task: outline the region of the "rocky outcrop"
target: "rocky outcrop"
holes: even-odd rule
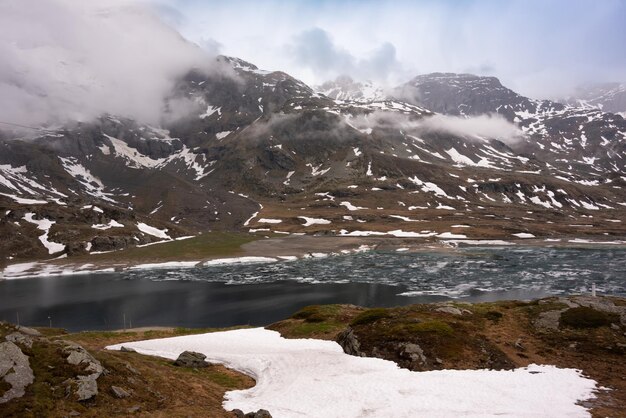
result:
[[[471,311],[467,309],[463,309],[447,304],[443,304],[443,305],[435,309],[436,312],[446,313],[452,315],[459,316],[468,315],[472,315]]]
[[[343,349],[346,354],[357,356],[363,356],[363,354],[360,350],[360,343],[358,339],[354,333],[354,331],[351,327],[347,327],[345,330],[340,333],[337,337],[337,342]]]
[[[540,313],[538,318],[535,320],[534,324],[538,329],[547,330],[558,330],[560,322],[561,314],[566,310],[564,309],[562,310],[553,310],[545,312]]]
[[[272,418],[272,415],[267,410],[263,409],[259,409],[258,411],[254,412],[245,413],[242,411],[238,409],[234,409],[232,412],[236,418]]]
[[[208,367],[209,363],[205,360],[207,356],[201,353],[187,351],[182,352],[174,363],[174,365],[182,367],[201,368]]]
[[[14,332],[10,334],[8,334],[5,338],[6,340],[14,343],[20,345],[30,348],[32,347],[33,341],[33,337],[25,334],[23,334],[20,332]]]
[[[602,297],[586,296],[582,295],[580,296],[561,297],[556,300],[568,307],[564,309],[550,310],[539,314],[537,319],[534,322],[534,326],[540,330],[549,331],[554,331],[559,330],[562,324],[562,319],[563,313],[582,308],[588,308],[592,310],[604,313],[614,317],[621,325],[626,326],[626,306],[617,306],[610,298]]]
[[[105,371],[100,362],[95,358],[81,346],[73,343],[64,343],[65,345],[62,350],[67,356],[66,361],[72,365],[83,366],[83,371],[87,374],[79,375],[73,379],[68,379],[66,391],[75,395],[79,401],[89,400],[98,394],[97,380]]]
[[[418,344],[412,343],[403,343],[398,345],[399,353],[400,357],[408,360],[412,362],[420,365],[424,365],[427,363],[427,359],[422,348]]]
[[[620,321],[622,325],[626,325],[626,306],[617,306],[610,298],[587,296],[582,295],[580,296],[575,296],[567,298],[559,298],[559,301],[566,304],[571,308],[586,307],[594,309],[603,312],[616,314],[620,316]]]
[[[12,386],[0,397],[0,404],[8,402],[12,399],[24,396],[26,387],[34,382],[34,377],[33,371],[30,366],[28,358],[15,343],[8,341],[0,344],[0,378]]]
[[[23,326],[17,326],[16,328],[20,333],[34,337],[38,337],[42,335],[41,334],[38,330],[31,328]]]

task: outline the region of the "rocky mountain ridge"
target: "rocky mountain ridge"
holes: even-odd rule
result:
[[[242,231],[265,234],[318,233],[342,235],[384,235],[434,239],[558,237],[589,235],[618,239],[624,236],[626,121],[619,115],[525,98],[502,86],[496,78],[447,74],[421,75],[395,90],[395,96],[332,99],[283,72],[267,72],[237,58],[219,57],[218,61],[234,74],[191,71],[178,82],[169,100],[187,99],[196,105],[182,118],[161,128],[141,124],[121,116],[105,115],[91,123],[78,123],[24,139],[6,132],[0,144],[0,232],[9,239],[0,244],[1,262],[107,251],[173,240],[211,230]],[[486,113],[498,114],[519,132],[517,138],[495,134],[488,136],[455,125]]]

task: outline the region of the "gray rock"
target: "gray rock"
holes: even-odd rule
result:
[[[92,375],[81,375],[72,380],[76,383],[77,387],[74,393],[79,401],[82,401],[90,399],[98,394],[97,379]]]
[[[412,343],[404,343],[399,345],[400,351],[400,356],[407,359],[411,360],[413,362],[417,362],[421,365],[427,364],[427,359],[423,351],[419,345]]]
[[[250,412],[242,416],[245,418],[272,418],[271,414],[267,410],[263,409],[260,409],[256,412]]]
[[[174,365],[183,367],[198,368],[208,367],[209,363],[205,361],[206,355],[200,353],[188,351],[182,352],[174,363]]]
[[[17,326],[17,330],[23,334],[25,334],[31,336],[38,337],[42,335],[40,332],[32,328],[21,326]]]
[[[114,396],[121,399],[121,398],[125,398],[130,397],[130,393],[124,389],[120,387],[116,386],[111,386],[111,390]]]
[[[136,350],[130,347],[122,346],[120,349],[121,352],[131,352],[136,353]]]
[[[88,374],[78,376],[74,379],[70,379],[70,383],[76,384],[75,395],[79,401],[89,400],[98,394],[97,380],[105,371],[100,362],[96,359],[86,350],[82,346],[72,343],[64,343],[66,344],[63,348],[63,352],[69,356],[65,360],[70,364],[75,365],[80,365],[84,366],[83,371]],[[67,387],[72,388],[71,385]]]
[[[337,342],[343,349],[346,354],[357,356],[361,356],[360,343],[353,330],[351,327],[347,327],[346,329],[339,334],[337,338]]]
[[[554,310],[552,311],[542,312],[534,323],[535,327],[545,330],[558,330],[559,328],[560,319],[561,315],[565,310]]]
[[[142,374],[137,370],[129,363],[125,363],[125,367],[132,373],[137,375]]]
[[[138,412],[141,408],[141,406],[137,405],[136,405],[132,407],[127,409],[128,414],[129,413],[133,413]]]
[[[21,333],[22,332],[14,332],[8,335],[4,338],[8,341],[31,348],[32,346],[33,341],[33,337],[29,335]]]
[[[15,343],[8,341],[0,344],[0,377],[12,387],[4,393],[0,399],[0,404],[5,403],[12,399],[22,397],[25,393],[25,388],[34,382],[34,375],[29,363],[28,358]]]
[[[515,341],[514,346],[515,348],[521,351],[525,351],[526,349],[522,342],[522,340],[523,339],[519,338]]]
[[[451,306],[441,306],[443,307],[436,308],[435,311],[449,314],[457,316],[462,316],[463,312],[459,309],[455,307]]]
[[[231,411],[235,416],[237,418],[245,418],[245,414],[239,409],[233,409],[235,410]]]

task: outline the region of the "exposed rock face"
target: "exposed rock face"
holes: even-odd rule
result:
[[[87,400],[97,395],[98,391],[97,380],[104,371],[105,371],[100,362],[96,359],[80,345],[69,343],[63,348],[63,352],[68,355],[67,362],[73,365],[80,365],[84,366],[84,370],[87,374],[78,376],[74,379],[70,379],[68,390],[71,393],[72,383],[76,385],[74,393],[79,401]]]
[[[20,332],[16,332],[9,334],[4,338],[8,341],[25,346],[29,348],[31,348],[32,347],[33,339],[31,336],[24,334]]]
[[[360,343],[357,338],[352,328],[348,327],[338,335],[337,339],[337,343],[341,346],[346,354],[357,356],[361,356],[363,355],[360,350]]]
[[[271,414],[267,410],[263,409],[259,409],[258,411],[254,412],[245,413],[239,409],[234,409],[232,412],[236,418],[272,418]]]
[[[252,64],[224,56],[217,59],[235,72],[240,81],[192,70],[178,81],[173,98],[185,98],[203,105],[179,121],[159,129],[142,125],[120,115],[108,116],[23,141],[10,132],[0,132],[0,175],[7,181],[0,183],[0,235],[9,238],[0,242],[3,263],[51,255],[39,239],[41,231],[22,219],[27,212],[55,223],[49,234],[50,241],[64,245],[64,254],[116,250],[155,241],[155,237],[137,228],[140,222],[165,231],[173,237],[214,230],[260,229],[262,213],[255,219],[250,218],[263,200],[266,211],[292,204],[305,211],[297,213],[314,217],[332,208],[332,223],[305,228],[295,215],[279,225],[290,229],[284,232],[337,233],[338,220],[346,231],[364,230],[358,219],[346,219],[332,198],[319,199],[315,192],[348,197],[351,204],[364,208],[359,214],[380,232],[399,229],[398,221],[375,209],[383,203],[403,202],[393,210],[400,216],[412,216],[410,207],[420,207],[425,224],[401,226],[419,231],[456,223],[453,211],[447,215],[442,210],[474,212],[478,209],[494,218],[477,222],[482,235],[512,238],[508,231],[522,227],[528,234],[563,235],[562,223],[574,224],[602,211],[608,215],[593,217],[594,228],[580,234],[622,236],[623,228],[602,218],[625,221],[619,207],[624,200],[626,149],[626,121],[620,116],[595,109],[572,108],[558,103],[528,99],[503,86],[496,78],[461,74],[430,74],[417,77],[390,94],[344,78],[323,87],[324,92],[339,101],[314,93],[310,87],[282,72],[260,72]],[[507,142],[507,135],[482,136],[476,142],[472,131],[456,133],[421,121],[438,120],[433,111],[460,116],[496,113],[517,125],[524,138]]]
[[[463,309],[450,305],[443,304],[442,306],[435,309],[436,312],[440,312],[449,314],[457,316],[469,315],[473,315],[471,311],[467,309]]]
[[[35,337],[41,336],[41,333],[35,329],[27,327],[22,326],[18,326],[17,328],[20,333]]]
[[[25,355],[17,345],[12,342],[8,341],[0,344],[0,376],[5,382],[10,384],[11,388],[4,393],[0,399],[0,403],[5,403],[15,398],[22,397],[25,393],[25,388],[34,382],[34,375],[29,363],[28,356]]]
[[[421,365],[425,365],[427,363],[427,359],[422,348],[418,344],[410,343],[404,343],[399,345],[400,357],[408,359],[412,362],[416,362]]]
[[[561,315],[565,310],[551,310],[553,311],[542,312],[537,319],[534,324],[537,328],[547,330],[558,330],[559,328],[560,319]]]
[[[209,363],[205,360],[206,358],[205,354],[194,352],[189,351],[185,351],[180,354],[176,361],[175,360],[174,365],[182,367],[201,368],[208,367]]]

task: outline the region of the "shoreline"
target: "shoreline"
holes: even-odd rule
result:
[[[626,249],[626,239],[606,240],[606,236],[593,239],[576,237],[548,238],[523,238],[507,240],[497,239],[438,239],[434,241],[422,238],[374,236],[334,236],[293,235],[282,237],[274,237],[249,241],[232,250],[222,254],[191,259],[184,253],[163,259],[150,257],[134,258],[127,257],[129,249],[111,253],[116,256],[116,260],[89,260],[89,256],[82,256],[78,259],[60,258],[49,260],[34,260],[6,265],[0,272],[0,281],[32,278],[120,272],[134,270],[145,270],[177,268],[195,268],[216,265],[269,263],[295,261],[300,259],[347,255],[368,251],[429,252],[453,252],[460,248],[485,247],[536,247],[557,248]],[[156,244],[164,245],[170,242]]]
[[[536,247],[559,248],[590,248],[595,249],[626,248],[626,239],[602,240],[576,237],[548,238],[523,238],[506,240],[498,239],[439,239],[435,241],[413,237],[292,235],[283,237],[274,237],[250,241],[227,253],[190,259],[184,254],[168,259],[145,258],[141,259],[126,258],[128,250],[122,250],[112,253],[119,257],[116,261],[89,260],[89,256],[81,256],[79,261],[68,258],[45,260],[34,260],[6,265],[0,272],[0,281],[32,278],[120,272],[139,269],[146,270],[168,268],[192,268],[224,264],[269,263],[292,261],[308,258],[319,258],[354,254],[367,251],[430,252],[452,252],[460,248],[483,247]],[[162,245],[170,243],[165,241]]]

